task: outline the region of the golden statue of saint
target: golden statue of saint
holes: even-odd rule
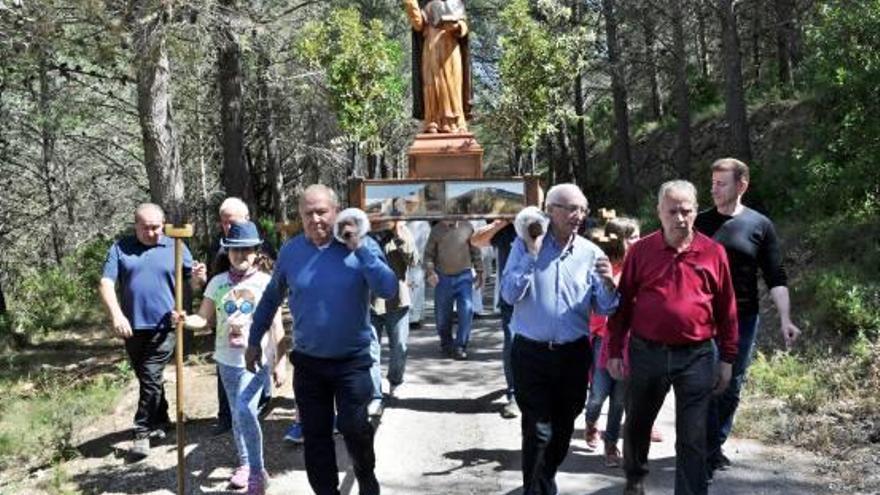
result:
[[[467,131],[467,119],[470,115],[471,99],[470,66],[468,47],[468,29],[462,0],[429,0],[420,6],[417,0],[404,0],[404,5],[413,29],[413,116],[424,121],[423,132],[432,133],[442,132],[446,133],[463,132]]]

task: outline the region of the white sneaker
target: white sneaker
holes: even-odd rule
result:
[[[377,417],[382,415],[383,409],[383,404],[381,399],[373,399],[369,404],[367,410],[369,417]]]

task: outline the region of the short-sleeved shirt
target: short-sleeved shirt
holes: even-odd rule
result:
[[[205,289],[204,296],[213,301],[215,307],[216,327],[214,360],[221,364],[237,367],[245,367],[245,352],[248,342],[248,337],[253,315],[266,287],[272,278],[264,272],[258,271],[233,285],[229,277],[229,272],[223,272],[213,277]],[[263,335],[262,343],[264,362],[274,363],[274,346],[269,345],[270,331]],[[231,338],[230,326],[238,329]],[[235,309],[231,314],[227,312],[227,305]]]
[[[170,315],[175,306],[174,291],[175,278],[174,255],[174,241],[163,235],[155,246],[144,245],[134,235],[119,240],[111,246],[104,264],[102,277],[119,282],[120,304],[123,313],[128,319],[134,331],[153,331],[171,329]],[[188,279],[191,273],[192,259],[189,249],[184,246],[183,261],[184,278]]]

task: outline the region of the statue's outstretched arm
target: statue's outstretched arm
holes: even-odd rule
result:
[[[425,21],[424,17],[421,10],[418,5],[418,0],[404,0],[404,7],[413,29],[417,31],[422,31]]]

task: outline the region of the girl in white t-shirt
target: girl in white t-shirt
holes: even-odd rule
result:
[[[237,489],[248,488],[248,494],[264,495],[268,481],[268,475],[264,468],[262,450],[262,435],[257,415],[257,405],[261,389],[268,384],[269,376],[273,376],[276,386],[282,386],[285,373],[285,345],[281,344],[284,336],[280,313],[276,314],[270,331],[261,340],[263,363],[255,375],[245,368],[245,355],[252,318],[261,297],[270,280],[271,261],[256,251],[261,243],[256,226],[250,221],[232,224],[227,235],[220,243],[226,251],[229,261],[229,270],[218,274],[210,280],[204,292],[204,297],[197,314],[186,316],[186,327],[202,328],[212,322],[216,324],[216,333],[214,359],[217,363],[221,381],[232,408],[232,431],[239,458],[239,465],[229,480],[232,487]]]

